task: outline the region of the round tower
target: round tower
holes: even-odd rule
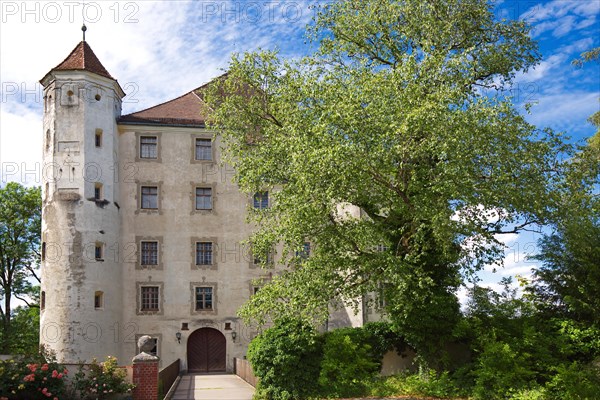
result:
[[[44,131],[43,172],[41,321],[39,342],[56,352],[59,361],[67,363],[104,358],[108,355],[120,356],[120,345],[118,337],[121,321],[122,299],[122,274],[119,256],[119,240],[120,224],[118,172],[118,132],[116,122],[121,113],[121,103],[124,93],[117,81],[110,75],[85,41],[80,42],[64,61],[50,71],[40,82],[44,89],[43,127]]]

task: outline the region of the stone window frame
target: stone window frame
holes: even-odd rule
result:
[[[218,270],[218,256],[219,258],[218,238],[216,237],[191,237],[191,270]],[[212,243],[212,264],[208,265],[200,265],[196,264],[196,244],[201,242],[208,242]]]
[[[191,315],[218,315],[218,301],[218,282],[207,282],[203,281],[201,282],[190,282],[190,311]],[[213,306],[213,310],[196,310],[196,287],[212,287]]]
[[[217,184],[213,182],[214,183],[206,183],[190,182],[191,189],[190,193],[191,205],[191,215],[195,214],[206,215],[210,214],[217,215],[216,208],[218,200],[217,195]],[[212,209],[196,209],[196,188],[211,188],[211,201]]]
[[[255,258],[252,250],[252,246],[250,244],[248,252],[249,262],[249,268],[252,269],[263,268],[263,266],[259,263],[255,263]],[[270,261],[268,258],[267,261],[266,266],[269,268],[273,268],[275,265],[275,259],[276,251],[275,253],[275,248],[274,245],[269,253],[270,255]]]
[[[136,153],[135,156],[135,162],[155,162],[162,163],[162,132],[135,132],[136,147],[135,148]],[[157,137],[157,158],[143,158],[139,155],[141,155],[141,137]]]
[[[136,246],[136,253],[135,270],[164,270],[163,255],[163,251],[164,247],[163,242],[163,236],[135,236]],[[157,242],[157,253],[158,264],[154,265],[144,265],[141,263],[142,251],[142,242]]]
[[[147,281],[143,282],[137,281],[136,284],[136,315],[164,315],[164,282],[160,281]],[[141,310],[142,300],[141,301],[142,292],[141,287],[150,287],[150,286],[159,288],[159,309],[155,311],[145,310]]]
[[[256,292],[266,285],[266,284],[272,280],[272,276],[268,275],[263,275],[253,279],[249,280],[248,282],[249,294],[249,298],[250,298],[257,293]],[[257,289],[256,291],[254,290]]]
[[[216,143],[214,138],[212,134],[203,133],[205,134],[191,134],[191,157],[190,162],[193,164],[205,164],[216,163]],[[196,139],[211,139],[211,160],[196,160]]]
[[[163,181],[136,181],[137,187],[137,191],[136,200],[137,204],[135,214],[141,214],[139,213],[150,214],[162,214],[162,204],[163,190],[162,192]],[[157,209],[142,208],[142,187],[157,187]]]

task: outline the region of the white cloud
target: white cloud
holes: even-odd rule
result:
[[[533,36],[537,37],[548,31],[552,31],[552,35],[557,38],[563,37],[574,30],[578,30],[583,29],[595,23],[597,17],[600,12],[600,2],[593,0],[583,0],[579,1],[565,0],[555,0],[550,2],[533,6],[519,16],[534,25]]]
[[[591,115],[598,110],[598,93],[578,91],[574,92],[535,95],[536,104],[532,110],[532,114],[525,118],[531,123],[541,127],[548,126],[560,131],[564,131],[568,134],[576,129],[580,128],[583,122]]]

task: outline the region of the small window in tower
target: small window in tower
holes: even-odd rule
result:
[[[102,184],[101,183],[97,183],[95,184],[94,193],[94,199],[97,201],[99,201],[103,199],[102,186]]]
[[[46,257],[46,242],[42,242],[41,251],[41,260],[44,261]]]
[[[68,90],[67,92],[67,96],[72,97],[74,94],[75,93],[71,90]]]
[[[103,133],[102,129],[96,129],[95,134],[95,147],[99,148],[102,147],[102,133]]]
[[[100,94],[96,94],[95,96],[95,100],[98,101],[102,100],[101,99],[101,98]]]
[[[46,132],[46,141],[45,146],[47,150],[49,149],[50,145],[51,137],[51,133],[49,128]]]
[[[94,307],[95,309],[99,309],[103,308],[103,292],[101,291],[96,291],[94,297]]]
[[[103,260],[103,244],[101,243],[96,243],[95,246],[95,259],[101,261]]]
[[[45,305],[46,299],[45,291],[41,291],[40,305],[40,309],[43,310],[45,309]]]
[[[224,330],[229,330],[233,329],[231,327],[231,322],[227,322],[226,321]]]

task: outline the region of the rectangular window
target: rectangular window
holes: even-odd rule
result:
[[[196,210],[212,210],[212,188],[196,188],[196,202],[195,204]]]
[[[98,260],[99,260],[103,259],[103,248],[102,244],[98,243],[95,246],[95,259]]]
[[[44,310],[45,309],[46,297],[45,291],[41,291],[40,308],[42,310]]]
[[[149,159],[157,159],[157,152],[158,138],[155,136],[140,136],[140,158]]]
[[[268,191],[260,191],[262,192],[257,192],[254,194],[253,201],[253,205],[255,209],[259,209],[260,210],[268,208]]]
[[[196,242],[196,265],[212,265],[213,253],[212,242]]]
[[[196,301],[196,310],[213,310],[213,287],[195,287]]]
[[[100,129],[96,129],[95,134],[95,147],[99,148],[102,147],[102,130]]]
[[[95,291],[94,302],[94,307],[95,309],[99,309],[103,307],[103,292],[99,291],[97,291],[96,293]]]
[[[141,186],[141,209],[158,209],[158,187],[154,186]]]
[[[141,265],[158,265],[158,242],[154,241],[141,241]]]
[[[159,311],[159,286],[141,286],[141,311]]]
[[[195,142],[195,160],[212,160],[212,139],[206,139],[198,138]]]
[[[98,183],[96,183],[94,189],[94,198],[97,202],[98,201],[102,200],[103,196],[102,189],[102,184]]]

